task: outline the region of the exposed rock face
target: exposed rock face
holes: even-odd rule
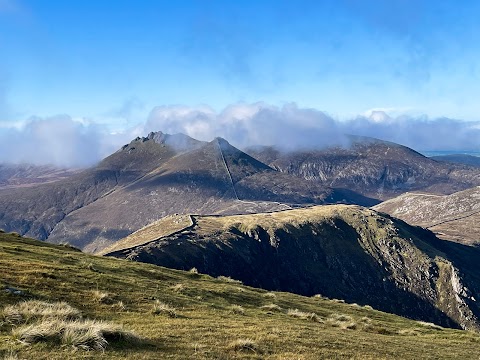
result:
[[[153,133],[144,138],[138,138],[104,160],[98,165],[66,180],[33,188],[0,191],[0,228],[57,243],[66,242],[88,251],[95,252],[124,237],[143,226],[169,214],[190,212],[203,214],[252,212],[283,209],[289,204],[316,204],[336,200],[336,192],[324,186],[313,186],[307,181],[275,170],[235,148],[220,138],[208,143],[201,142],[180,134],[171,136],[161,133]]]
[[[167,224],[175,222],[175,218],[166,219],[160,228],[158,223],[140,230],[128,241],[110,251],[108,255],[185,270],[195,267],[201,272],[216,276],[223,275],[242,280],[247,285],[308,295],[320,294],[363,304],[369,304],[379,309],[448,326],[478,329],[480,309],[476,301],[480,295],[479,265],[475,259],[480,255],[480,250],[440,240],[427,230],[410,226],[403,222],[357,206],[333,205],[269,213],[220,217],[206,216],[192,216],[193,224],[187,221],[183,230]],[[174,230],[166,234],[161,228]]]
[[[379,204],[373,209],[387,213],[415,225],[426,227],[433,231],[441,238],[455,241],[471,245],[480,243],[480,187],[476,187],[449,195],[442,196],[430,194],[414,193],[407,193]]]
[[[480,181],[480,170],[438,163],[402,146],[375,140],[358,140],[348,149],[336,148],[322,151],[282,154],[272,149],[258,153],[261,158],[257,159],[233,147],[225,140],[218,138],[210,142],[201,142],[182,134],[170,135],[159,132],[132,141],[94,167],[52,183],[25,188],[0,189],[0,228],[32,237],[57,243],[68,242],[86,251],[96,252],[146,225],[167,215],[177,213],[214,214],[232,214],[279,210],[292,207],[341,202],[370,206],[378,203],[378,199],[388,197],[411,188],[425,188],[446,191]],[[262,156],[268,159],[270,166],[262,161]]]
[[[409,148],[393,143],[369,138],[351,137],[351,145],[347,147],[341,147],[312,151],[312,150],[285,152],[270,147],[249,149],[248,153],[277,170],[298,176],[314,182],[337,188],[348,189],[373,199],[369,205],[374,205],[376,200],[385,200],[408,191],[419,190],[442,194],[448,194],[475,186],[480,184],[480,173],[478,168],[443,162],[439,162],[424,156]]]

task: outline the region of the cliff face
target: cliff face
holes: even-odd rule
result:
[[[453,327],[479,328],[478,317],[480,313],[476,300],[480,295],[479,269],[473,258],[480,256],[480,251],[437,239],[432,233],[364,208],[353,206],[334,205],[270,213],[222,217],[204,216],[192,216],[193,225],[159,238],[149,226],[136,233],[136,241],[129,247],[113,249],[108,255],[185,270],[195,267],[201,272],[216,276],[223,275],[242,280],[245,284],[273,290],[289,291],[305,295],[321,294],[333,298],[370,305],[381,310]]]
[[[246,151],[278,171],[295,175],[315,183],[325,184],[332,187],[348,189],[372,199],[370,206],[377,202],[391,198],[408,191],[418,190],[443,194],[449,194],[475,186],[480,184],[480,173],[478,167],[449,163],[428,158],[409,148],[393,143],[370,138],[350,137],[351,142],[349,146],[312,150],[283,151],[271,147],[255,148]]]

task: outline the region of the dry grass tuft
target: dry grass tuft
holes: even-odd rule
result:
[[[94,262],[88,261],[86,259],[82,259],[79,264],[82,268],[87,269],[94,272],[99,272],[98,269],[96,269],[93,263]]]
[[[217,279],[225,282],[238,284],[242,284],[244,283],[240,280],[237,280],[227,276],[218,276]]]
[[[114,295],[107,292],[100,291],[98,290],[94,290],[92,293],[92,295],[95,301],[99,303],[106,304],[112,304],[115,302],[114,299]]]
[[[117,301],[116,303],[112,304],[112,308],[118,311],[125,311],[126,309],[126,307],[124,303],[122,302],[124,301]]]
[[[107,322],[91,320],[82,320],[68,321],[55,319],[57,320],[45,320],[17,328],[13,330],[14,337],[21,342],[27,344],[46,342],[61,345],[68,345],[78,349],[87,350],[98,350],[103,351],[110,342],[118,342],[123,341],[131,343],[137,343],[141,341],[139,337],[132,333],[124,330],[119,326]]]
[[[345,330],[348,329],[352,330],[357,328],[357,324],[353,319],[352,317],[347,315],[341,314],[332,314],[327,320],[327,324],[328,324],[333,327],[338,327]]]
[[[238,315],[245,315],[245,310],[242,306],[238,305],[233,305],[229,308],[231,313]]]
[[[250,352],[258,354],[264,353],[263,352],[259,347],[257,343],[251,339],[246,338],[248,339],[239,339],[232,342],[228,345],[228,348],[234,351],[241,352]]]
[[[178,317],[177,316],[177,309],[166,304],[158,300],[156,300],[153,306],[152,313],[156,315],[166,315],[172,318]]]
[[[271,303],[271,304],[264,305],[260,307],[263,310],[270,312],[281,312],[283,310],[279,305]]]
[[[18,356],[15,352],[11,351],[10,351],[5,354],[4,353],[3,360],[18,360]]]
[[[185,291],[185,285],[181,283],[179,283],[177,284],[172,286],[171,289],[176,292],[181,293],[184,289]]]
[[[271,292],[266,292],[268,293],[264,293],[263,296],[264,298],[271,299],[276,299],[276,297],[277,297],[275,293]]]
[[[58,302],[52,303],[35,300],[31,300],[29,301],[21,302],[15,305],[11,305],[4,308],[2,312],[2,316],[7,323],[14,324],[28,323],[28,322],[40,319],[58,319],[69,320],[81,318],[81,312],[77,309],[64,302]]]
[[[305,320],[308,320],[322,323],[323,321],[316,313],[310,312],[312,313],[307,312],[303,312],[297,309],[290,309],[287,311],[287,315],[297,318]]]
[[[443,328],[442,327],[432,323],[428,322],[421,321],[417,321],[417,324],[430,329],[439,330],[443,330]]]
[[[399,335],[408,336],[418,336],[420,334],[418,330],[414,329],[402,329],[397,332]]]

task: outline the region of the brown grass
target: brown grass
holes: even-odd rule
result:
[[[301,311],[297,309],[290,309],[288,310],[287,311],[287,315],[304,320],[308,320],[318,322],[323,322],[323,320],[316,313],[312,312],[307,312]]]
[[[172,318],[178,317],[177,316],[177,309],[173,307],[158,300],[156,300],[153,306],[152,313],[156,315],[166,315]]]
[[[272,304],[267,304],[260,307],[263,310],[270,312],[280,312],[284,310],[279,306],[279,305],[271,303]]]
[[[262,354],[263,352],[255,341],[251,339],[247,338],[245,339],[238,339],[229,343],[228,348],[234,351],[239,352],[250,352],[258,354]]]
[[[117,325],[107,322],[92,320],[82,320],[68,321],[56,319],[54,320],[49,319],[18,327],[13,330],[13,336],[22,343],[29,344],[45,342],[57,345],[67,345],[84,350],[104,350],[110,342],[122,341],[130,343],[140,341],[139,337],[132,333],[124,330]]]
[[[3,309],[2,316],[7,323],[16,324],[26,323],[34,320],[43,319],[59,319],[68,320],[81,318],[81,312],[64,302],[56,302],[52,303],[35,300],[31,300],[18,303],[18,304],[8,306]]]

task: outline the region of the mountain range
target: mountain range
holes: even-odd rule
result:
[[[449,194],[475,186],[480,185],[480,177],[478,169],[464,164],[455,164],[426,157],[407,147],[398,144],[377,139],[354,136],[349,136],[349,145],[314,150],[310,149],[302,150],[286,151],[273,147],[259,147],[247,149],[248,153],[279,171],[305,178],[313,183],[334,188],[346,189],[370,199],[370,204],[360,204],[370,206],[409,191],[421,191],[439,194]]]
[[[249,149],[247,154],[220,138],[207,142],[199,141],[182,134],[170,135],[159,132],[137,138],[91,168],[72,174],[68,178],[50,183],[27,187],[14,187],[0,190],[0,228],[54,243],[69,243],[91,253],[100,251],[137,230],[165,216],[177,213],[212,214],[235,214],[274,211],[302,206],[331,203],[343,203],[369,206],[408,190],[433,191],[446,194],[480,184],[480,172],[478,168],[435,161],[401,145],[368,138],[351,138],[351,145],[318,150],[286,152],[271,148]]]

